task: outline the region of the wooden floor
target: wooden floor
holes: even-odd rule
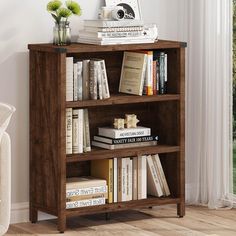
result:
[[[177,218],[175,208],[171,207],[160,207],[162,208],[147,209],[140,211],[142,212],[131,211],[116,213],[112,213],[110,221],[105,221],[104,213],[96,216],[70,218],[72,219],[68,220],[68,229],[64,235],[73,236],[77,235],[86,236],[94,235],[95,236],[143,236],[147,235],[154,236],[204,236],[208,235],[215,236],[236,236],[236,209],[232,210],[211,210],[201,207],[187,207],[186,216],[183,218]],[[51,220],[49,221],[42,221],[36,224],[26,223],[11,225],[6,235],[60,235],[56,229],[56,220]]]

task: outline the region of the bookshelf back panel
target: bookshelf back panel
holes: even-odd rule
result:
[[[72,163],[67,163],[66,172],[66,177],[68,178],[73,177],[86,176],[90,176],[90,161],[84,161],[86,162]]]
[[[111,95],[112,94],[117,94],[119,91],[119,85],[122,65],[123,57],[123,52],[121,51],[117,51],[113,52],[93,52],[89,53],[71,54],[67,54],[67,56],[71,56],[74,57],[74,61],[89,59],[95,58],[100,59],[104,59],[106,64],[106,69],[108,77],[109,87]],[[167,93],[174,94],[178,94],[179,92],[179,86],[178,88],[179,80],[179,62],[180,64],[178,49],[173,49],[159,50],[155,52],[165,52],[168,56],[168,74]]]
[[[140,121],[137,125],[151,128],[152,135],[159,135],[159,142],[163,144],[174,145],[178,144],[178,130],[177,106],[177,102],[172,101],[170,102],[151,103],[133,104],[132,106],[128,105],[122,105],[102,107],[97,107],[89,108],[90,135],[92,141],[94,135],[98,135],[98,127],[112,126],[114,118],[124,118],[126,114],[136,114]]]
[[[179,190],[178,178],[179,174],[178,165],[179,158],[178,160],[178,153],[168,153],[164,154],[159,154],[161,162],[165,175],[170,191],[171,195],[171,197],[180,197],[178,193],[179,193],[178,188]]]

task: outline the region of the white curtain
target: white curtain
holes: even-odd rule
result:
[[[188,59],[187,100],[186,151],[186,176],[187,184],[186,193],[187,203],[208,205],[209,208],[217,208],[229,205],[232,191],[232,154],[231,150],[232,140],[231,118],[232,62],[232,0],[189,0],[189,6],[188,17],[189,21],[188,28]]]

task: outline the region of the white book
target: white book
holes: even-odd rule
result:
[[[101,186],[91,187],[87,187],[75,189],[72,189],[66,190],[66,198],[78,196],[89,195],[95,194],[106,193],[108,192],[108,188],[107,185],[103,185]]]
[[[91,150],[90,132],[89,122],[89,118],[88,109],[84,109],[84,124],[83,131],[84,129],[83,142],[83,148],[84,152],[90,152]]]
[[[127,180],[128,182],[127,173],[127,158],[122,158],[122,202],[129,200],[127,198]]]
[[[113,45],[136,44],[151,44],[157,41],[157,39],[145,37],[143,36],[141,37],[136,37],[118,38],[102,39],[92,38],[87,38],[79,37],[77,41],[79,43],[89,44],[102,45]]]
[[[133,193],[132,200],[138,200],[138,157],[134,157],[131,159],[133,159],[132,163],[133,169],[133,182],[132,187],[133,191],[132,191]]]
[[[103,88],[102,77],[102,73],[101,62],[99,59],[96,70],[97,78],[97,96],[99,100],[102,100],[103,98]]]
[[[77,79],[78,75],[78,68],[77,63],[74,63],[73,68],[74,75],[73,78],[73,100],[76,101],[78,100],[78,77]]]
[[[151,129],[149,128],[139,126],[135,128],[128,128],[122,129],[120,130],[109,127],[102,127],[98,128],[98,135],[102,136],[116,139],[121,138],[137,137],[146,136],[150,136],[151,134]]]
[[[84,126],[83,117],[83,110],[81,109],[74,109],[73,112],[73,129],[72,127],[73,138],[72,143],[73,141],[72,150],[73,148],[73,153],[77,154],[78,153],[83,153],[83,124]]]
[[[78,208],[85,207],[94,206],[101,205],[105,204],[105,200],[107,199],[104,198],[99,198],[95,199],[91,199],[78,201],[70,202],[66,202],[66,209]]]
[[[169,81],[168,80],[168,56],[169,55],[165,54],[165,82]]]
[[[148,51],[147,54],[147,63],[146,68],[145,85],[146,90],[145,93],[147,95],[153,95],[153,53],[152,51]]]
[[[159,177],[158,177],[156,169],[153,162],[152,157],[150,154],[148,157],[147,155],[147,173],[148,187],[147,185],[148,193],[149,195],[159,197],[163,196],[163,192],[161,186]]]
[[[131,201],[133,198],[133,186],[132,188],[133,184],[133,160],[129,158],[129,162],[128,169],[129,167],[128,172],[128,190],[129,188],[128,197],[129,201]]]
[[[95,187],[106,186],[107,184],[106,180],[93,177],[89,176],[87,177],[77,177],[67,178],[66,183],[66,190],[77,189],[92,187]]]
[[[72,119],[73,117],[72,122],[72,151],[74,154],[79,153],[79,130],[78,132],[79,128],[79,110],[73,109],[72,114]]]
[[[110,98],[110,94],[109,90],[108,79],[106,69],[105,60],[101,60],[100,63],[100,65],[102,77],[101,76],[102,82],[102,95],[104,99]]]
[[[82,75],[83,71],[83,63],[82,61],[78,61],[77,64],[77,97],[79,101],[83,100],[83,73]]]
[[[146,156],[139,156],[138,159],[138,199],[146,199],[147,197],[147,169],[146,160]]]
[[[72,108],[67,108],[66,111],[66,154],[72,154]]]
[[[158,154],[152,156],[154,164],[159,172],[163,185],[165,196],[169,196],[170,194],[170,190],[165,176],[164,171],[162,167],[162,165]]]
[[[144,24],[145,23],[141,20],[124,20],[120,21],[106,20],[85,20],[84,22],[84,26],[87,27],[121,27],[138,26],[143,26]]]
[[[86,26],[85,28],[84,26],[84,31],[89,32],[97,32],[95,33],[100,32],[126,32],[139,31],[143,31],[144,29],[144,27],[142,26],[136,26],[120,27],[94,27]]]
[[[141,31],[130,31],[112,32],[91,32],[83,30],[81,31],[79,31],[79,36],[82,38],[94,38],[103,39],[108,38],[108,39],[112,38],[116,38],[133,37],[139,37],[143,35],[143,32]]]
[[[117,158],[114,158],[113,161],[113,201],[115,204],[118,200],[118,169],[117,162]]]
[[[83,71],[82,84],[82,88],[83,100],[88,100],[89,98],[89,86],[90,70],[90,60],[83,60]]]
[[[99,61],[97,60],[91,60],[90,63],[90,72],[89,85],[90,95],[90,99],[95,100],[99,99],[98,98],[98,73]]]
[[[73,101],[73,79],[74,75],[73,70],[73,57],[67,57],[66,60],[66,101]]]

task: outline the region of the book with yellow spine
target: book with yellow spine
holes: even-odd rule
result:
[[[108,189],[108,203],[113,203],[113,159],[106,159],[104,160],[95,160],[91,161],[91,175],[94,177],[104,179],[107,181]]]

